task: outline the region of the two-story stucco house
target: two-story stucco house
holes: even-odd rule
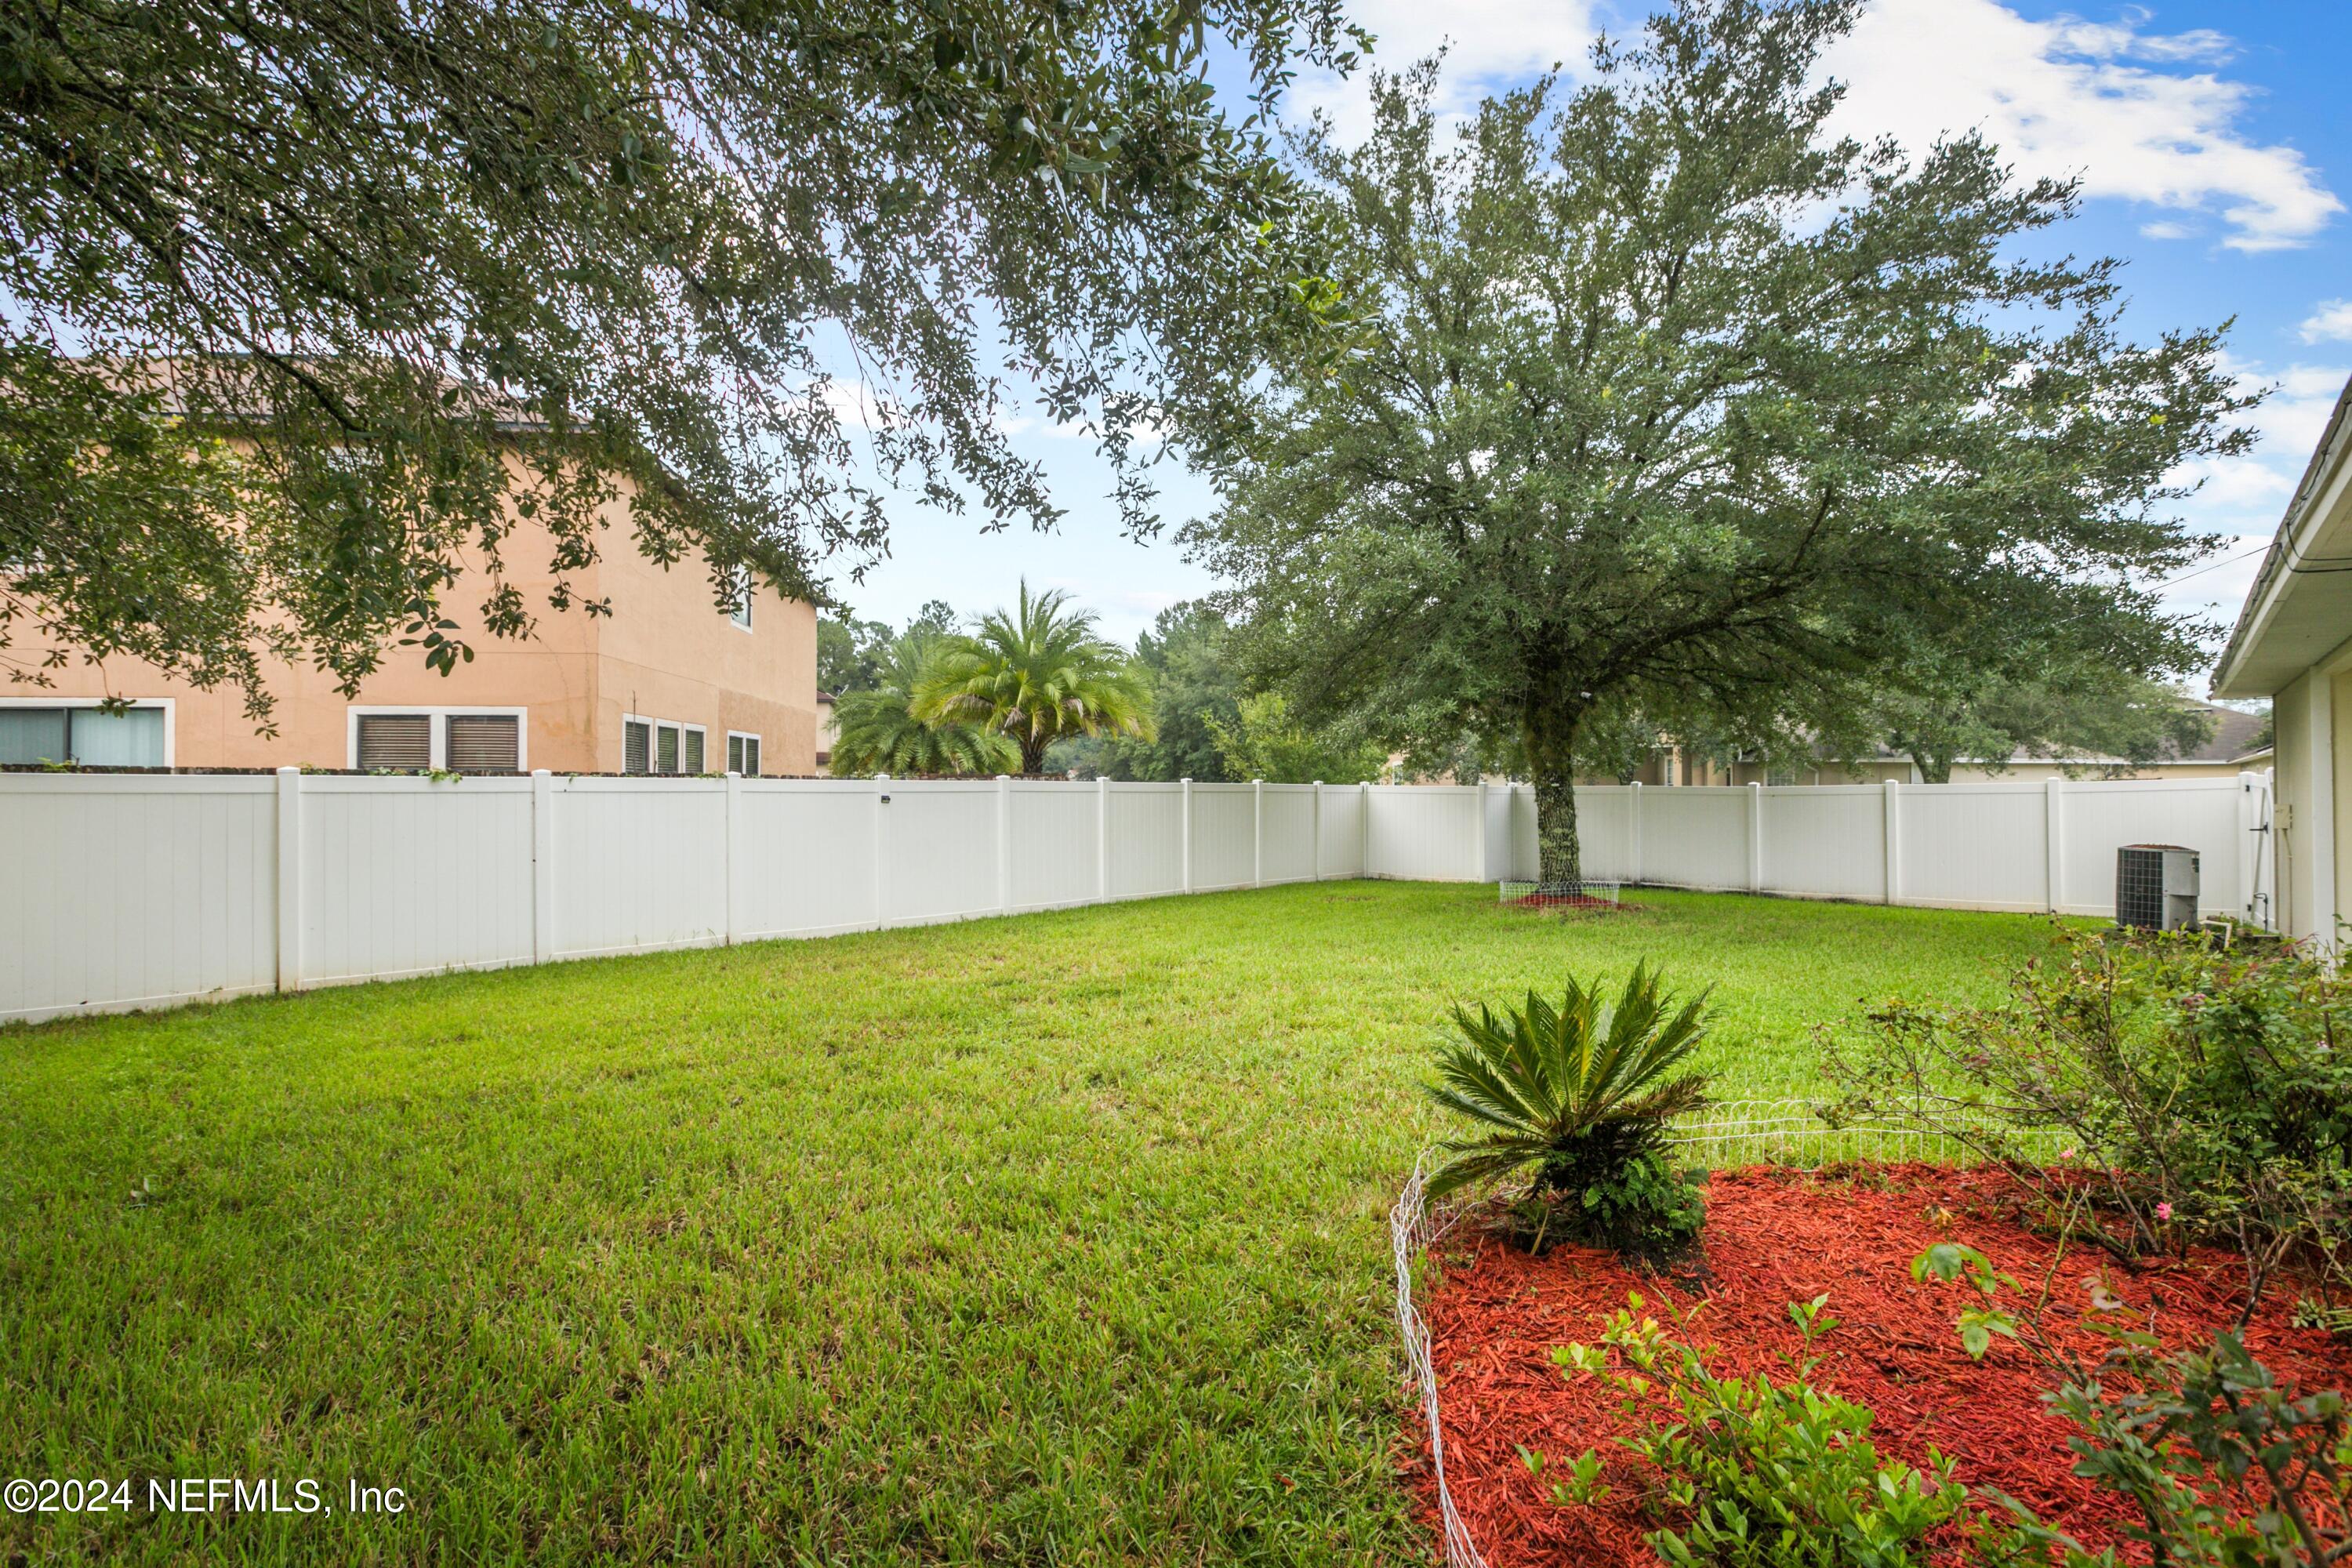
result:
[[[759,585],[733,616],[716,608],[707,567],[696,561],[666,570],[635,548],[627,485],[608,503],[600,561],[570,577],[578,601],[609,600],[609,617],[547,608],[551,545],[544,525],[517,515],[500,549],[506,578],[538,608],[536,634],[524,641],[492,637],[479,627],[480,577],[466,573],[444,595],[443,615],[457,623],[476,655],[446,677],[426,668],[417,648],[394,647],[353,698],[308,665],[273,665],[276,736],[257,734],[236,689],[199,690],[132,659],[90,663],[74,652],[48,686],[0,683],[0,763],[64,763],[138,767],[308,767],[485,772],[814,773],[818,743],[814,606]],[[47,646],[20,636],[16,663],[36,668]],[[108,697],[128,700],[128,712],[103,713],[97,705]]]

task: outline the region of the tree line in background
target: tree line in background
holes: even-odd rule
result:
[[[835,699],[831,769],[836,775],[1045,773],[1129,780],[1355,782],[1381,777],[1388,754],[1372,741],[1335,739],[1298,724],[1279,691],[1250,688],[1228,655],[1225,619],[1213,607],[1191,602],[1164,610],[1130,652],[1096,635],[1096,619],[1056,590],[1033,595],[1024,582],[1016,608],[980,616],[971,631],[954,607],[934,600],[899,630],[871,619],[821,617],[818,628],[818,680]]]
[[[953,605],[933,600],[899,630],[879,621],[824,615],[818,622],[818,685],[835,698],[832,771],[838,775],[990,775],[1005,773],[1139,781],[1339,783],[1394,779],[1469,779],[1492,772],[1525,778],[1525,760],[1507,745],[1481,747],[1472,737],[1406,752],[1369,732],[1312,728],[1299,720],[1269,673],[1244,663],[1250,647],[1213,605],[1192,600],[1163,610],[1129,652],[1095,635],[1095,618],[1057,592],[1032,596],[1024,583],[1017,608],[980,617],[973,631]],[[1937,708],[1886,693],[1877,742],[1916,763],[1927,783],[1947,783],[1958,762],[1999,772],[2012,755],[2105,758],[2137,765],[2188,754],[2210,737],[2211,715],[2177,689],[2145,677],[2121,677],[2062,691],[2045,686],[1995,689],[1979,700]],[[1590,735],[1578,761],[1580,778],[1628,780],[1665,747],[1719,764],[1756,758],[1732,736],[1700,731],[1667,732],[1635,719]],[[1018,695],[1058,682],[1066,698],[1040,721]],[[1816,747],[1802,762],[1833,771],[1848,760]]]

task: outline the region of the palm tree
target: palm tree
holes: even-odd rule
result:
[[[841,695],[835,703],[835,733],[829,767],[837,777],[886,772],[896,776],[993,773],[1009,770],[1018,760],[1018,750],[1007,737],[961,720],[929,723],[914,716],[915,697],[952,637],[919,625],[902,635],[885,651],[878,686]]]
[[[1149,740],[1153,735],[1146,690],[1122,650],[1096,635],[1094,615],[1068,607],[1068,595],[1058,589],[1034,595],[1023,580],[1016,611],[990,613],[972,636],[957,638],[940,653],[931,673],[919,691],[914,712],[933,723],[959,720],[1010,739],[1019,748],[1020,770],[1024,775],[1042,772],[1046,752],[1055,740],[1110,731]]]

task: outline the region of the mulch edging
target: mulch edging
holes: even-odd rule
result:
[[[2043,1410],[2047,1378],[2021,1348],[1999,1342],[1984,1363],[1968,1360],[1952,1328],[1960,1289],[1911,1282],[1911,1258],[1939,1239],[1983,1249],[2031,1300],[2056,1249],[2020,1226],[2020,1191],[1999,1173],[1906,1165],[1828,1176],[1766,1168],[1717,1174],[1710,1182],[1704,1274],[1641,1276],[1603,1252],[1561,1247],[1537,1259],[1465,1223],[1436,1247],[1437,1272],[1424,1303],[1444,1425],[1449,1494],[1490,1568],[1655,1568],[1639,1502],[1643,1464],[1610,1440],[1622,1428],[1617,1396],[1597,1379],[1563,1377],[1549,1352],[1569,1341],[1592,1342],[1631,1290],[1685,1310],[1705,1301],[1687,1335],[1717,1349],[1711,1364],[1719,1372],[1791,1376],[1802,1347],[1787,1306],[1826,1292],[1840,1324],[1817,1344],[1818,1383],[1875,1412],[1872,1435],[1882,1454],[1924,1465],[1930,1447],[1957,1460],[1959,1482],[2004,1489],[2095,1550],[2115,1542],[2129,1505],[2072,1474],[2071,1424]],[[2242,1306],[2242,1274],[2229,1255],[2202,1252],[2104,1275],[2134,1319],[2181,1349],[2234,1323]],[[2311,1386],[2352,1383],[2352,1346],[2291,1323],[2294,1287],[2275,1282],[2245,1336],[2250,1348],[2283,1377]],[[1617,1492],[1599,1504],[1559,1507],[1517,1458],[1515,1444],[1541,1450],[1555,1465],[1597,1447]],[[2071,1247],[2052,1283],[2047,1323],[2092,1360],[2106,1342],[2077,1325],[2105,1255]],[[1424,1439],[1407,1470],[1424,1521],[1436,1526],[1436,1488]]]

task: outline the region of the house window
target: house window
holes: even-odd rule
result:
[[[350,766],[362,771],[419,772],[436,770],[472,773],[517,773],[527,768],[527,710],[519,708],[382,709],[350,709]]]
[[[432,719],[428,713],[365,715],[359,718],[354,766],[363,771],[420,771],[432,767]]]
[[[651,772],[651,724],[646,720],[624,719],[625,754],[623,773],[632,774],[644,774]]]
[[[698,775],[705,772],[706,731],[702,726],[684,726],[682,732],[682,773]]]
[[[511,715],[450,715],[446,721],[446,769],[467,773],[513,773],[520,772],[520,744],[519,718]]]
[[[162,768],[169,765],[166,709],[159,705],[137,706],[111,714],[91,704],[41,706],[0,704],[0,763],[73,763],[90,766]]]
[[[755,589],[753,575],[750,566],[740,566],[734,572],[734,586],[738,604],[729,616],[733,625],[748,631],[752,628],[752,598]]]
[[[655,744],[654,773],[673,775],[678,773],[680,730],[677,724],[670,722],[657,722],[655,726]]]
[[[728,738],[728,769],[746,776],[755,777],[761,774],[761,736],[730,731]]]

